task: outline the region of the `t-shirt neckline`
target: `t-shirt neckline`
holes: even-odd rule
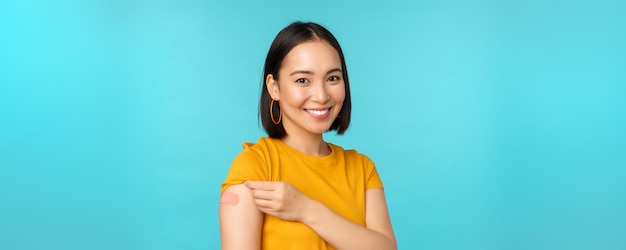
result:
[[[281,149],[291,154],[293,154],[303,159],[308,162],[321,163],[332,163],[335,158],[336,152],[337,150],[333,144],[326,142],[330,149],[331,153],[325,156],[315,156],[303,153],[294,149],[283,142],[282,140],[274,138],[269,138]]]

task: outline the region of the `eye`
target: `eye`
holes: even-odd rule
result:
[[[328,79],[328,81],[333,82],[337,82],[341,79],[340,78],[339,76],[330,76]]]
[[[309,82],[308,79],[304,78],[300,78],[294,81],[297,83],[299,83],[304,84]]]

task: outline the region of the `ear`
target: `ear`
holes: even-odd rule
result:
[[[268,92],[273,100],[279,100],[279,88],[278,83],[274,78],[272,74],[268,74],[266,78],[266,87],[268,91]]]

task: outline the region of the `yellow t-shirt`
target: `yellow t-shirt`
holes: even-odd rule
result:
[[[365,226],[365,191],[372,188],[382,188],[383,186],[374,164],[368,157],[353,150],[345,150],[341,147],[333,144],[328,144],[332,150],[331,155],[320,157],[307,155],[291,148],[278,139],[263,137],[256,144],[250,143],[243,143],[244,149],[233,161],[226,179],[222,184],[222,192],[231,185],[240,184],[247,180],[278,181],[287,182],[309,197],[322,203],[339,215],[357,224]],[[305,224],[298,222],[290,222],[265,214],[262,232],[262,249],[296,249],[300,250],[313,249],[334,249]]]

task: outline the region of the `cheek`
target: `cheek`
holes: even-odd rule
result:
[[[338,84],[340,85],[335,86],[330,90],[332,98],[337,102],[342,103],[344,103],[343,102],[345,98],[345,86],[342,84]]]
[[[286,88],[282,90],[281,89],[281,94],[280,98],[281,102],[285,105],[294,106],[299,106],[303,104],[305,99],[304,97],[305,95],[306,94],[301,91],[300,91],[296,88]]]

